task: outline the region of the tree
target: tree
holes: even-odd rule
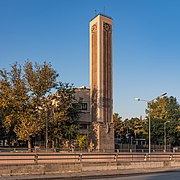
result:
[[[15,134],[15,130],[18,127],[19,123],[27,109],[29,97],[28,98],[25,80],[22,75],[22,70],[21,66],[16,63],[15,64],[11,66],[11,71],[7,72],[6,70],[0,70],[0,84],[1,88],[0,93],[0,110],[1,116],[3,119],[3,124],[6,128],[7,133],[8,137],[9,143],[14,139],[16,138]]]
[[[114,113],[113,116],[113,120],[115,133],[120,134],[123,130],[123,125],[122,127],[123,122],[122,121],[122,117],[119,117],[121,116],[117,113]]]
[[[16,138],[19,140],[28,141],[28,148],[31,148],[31,137],[41,133],[45,127],[45,123],[48,118],[50,124],[53,129],[52,131],[55,135],[65,134],[64,132],[58,133],[59,129],[57,129],[63,125],[66,127],[70,124],[71,126],[78,117],[78,111],[76,105],[73,104],[74,98],[74,92],[73,87],[66,83],[57,82],[58,73],[52,68],[51,64],[44,62],[43,65],[34,64],[27,60],[23,68],[17,63],[11,66],[11,70],[9,72],[5,70],[0,70],[0,115],[3,120],[3,125],[8,133],[9,141]],[[56,96],[52,94],[53,90],[57,90]],[[56,101],[56,105],[52,103]]]
[[[151,121],[151,140],[153,143],[154,144],[158,145],[163,143],[164,141],[164,124],[162,120],[154,118],[152,118]],[[148,130],[148,125],[147,128]]]
[[[2,123],[2,118],[0,116],[0,140],[3,140],[3,146],[5,144],[4,140],[6,139],[6,135],[5,128],[3,128]]]
[[[168,97],[167,96],[159,98],[158,98],[154,101],[148,104],[148,107],[146,111],[147,115],[150,116],[151,120],[151,135],[152,141],[156,144],[163,144],[164,142],[164,123],[168,121],[170,122],[168,123],[167,124],[167,141],[169,144],[176,145],[178,144],[178,138],[180,135],[179,125],[180,115],[180,106],[178,103],[176,98],[172,96]],[[146,125],[146,131],[148,131],[148,127]]]
[[[49,97],[50,101],[51,103],[52,101],[52,108],[51,110],[52,112],[48,119],[49,135],[50,140],[54,142],[56,142],[56,146],[58,146],[60,141],[64,140],[68,140],[69,142],[69,147],[71,143],[76,137],[78,132],[79,126],[77,121],[79,117],[80,106],[79,105],[75,98],[75,90],[73,86],[67,83],[59,83],[57,87],[57,92]]]
[[[147,114],[150,114],[151,117],[163,120],[172,119],[179,119],[180,117],[180,105],[178,103],[176,98],[172,96],[168,97],[167,96],[159,98],[158,98],[154,101],[148,104],[148,109],[146,111]]]
[[[84,149],[87,145],[87,136],[85,135],[78,135],[76,141],[77,146],[82,150],[83,147]]]
[[[131,141],[131,144],[134,138],[134,140],[136,139],[140,139],[144,138],[145,133],[144,128],[145,121],[144,120],[140,118],[140,119],[136,117],[137,118],[125,119],[123,123],[124,123],[124,131],[123,133],[126,140],[126,143]]]
[[[114,113],[113,118],[115,134],[115,138],[119,138],[121,143],[129,143],[131,141],[132,144],[133,139],[139,138],[143,138],[145,133],[144,128],[145,121],[141,119],[137,118],[125,119],[123,122],[122,119],[118,113]]]
[[[143,138],[145,133],[144,129],[144,125],[145,121],[143,119],[135,118],[131,118],[131,119],[126,121],[125,119],[125,121],[127,132],[128,130],[131,134],[131,137],[132,135],[134,139],[139,138]]]
[[[122,121],[122,117],[119,117],[121,116],[117,113],[114,113],[113,116],[114,130],[114,135],[116,142],[119,142],[121,138],[122,140],[122,136],[124,129],[123,122]]]
[[[52,68],[51,64],[44,62],[43,65],[38,65],[36,62],[33,66],[32,62],[27,61],[25,64],[24,69],[24,76],[26,80],[26,84],[28,91],[28,92],[30,99],[29,103],[30,105],[29,113],[27,115],[28,118],[25,120],[28,122],[25,122],[26,126],[24,127],[22,129],[21,125],[17,132],[19,138],[21,134],[21,139],[27,139],[30,147],[30,138],[33,134],[34,135],[39,134],[45,126],[45,121],[47,117],[47,114],[51,107],[52,103],[50,98],[48,98],[51,94],[53,89],[57,88],[58,83],[56,79],[59,76],[57,72]],[[26,135],[24,131],[20,131],[26,129],[26,133],[28,129],[28,133],[29,132],[27,137],[26,137]],[[27,126],[28,124],[30,127]]]

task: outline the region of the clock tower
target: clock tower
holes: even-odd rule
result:
[[[93,125],[96,137],[96,149],[102,150],[105,149],[114,149],[114,131],[112,115],[113,115],[113,91],[112,87],[113,83],[112,79],[112,18],[100,14],[90,21],[90,107],[91,105],[90,115],[91,121]]]

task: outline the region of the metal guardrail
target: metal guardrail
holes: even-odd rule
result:
[[[180,153],[150,153],[152,154],[145,153],[36,153],[12,153],[14,152],[6,153],[2,153],[1,151],[0,156],[0,163],[1,165],[14,164],[31,164],[52,163],[69,163],[76,162],[74,163],[90,162],[88,163],[93,162],[93,163],[98,162],[122,162],[143,161],[180,161]]]
[[[123,152],[122,153],[126,152],[129,153],[148,153],[149,151],[149,149],[116,149],[103,149],[93,150],[87,149],[71,148],[73,149],[65,148],[48,148],[48,149],[37,146],[34,146],[36,147],[30,149],[23,147],[1,147],[0,145],[0,152],[52,152],[71,152],[83,153],[92,152],[107,153],[111,153],[115,152],[119,153]],[[166,149],[166,152],[180,152],[180,147],[179,147],[175,149]],[[164,152],[164,149],[153,149],[152,147],[151,152]]]

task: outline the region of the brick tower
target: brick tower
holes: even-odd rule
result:
[[[113,102],[112,93],[112,35],[112,19],[99,13],[95,18],[90,21],[90,100],[91,108],[90,113],[91,121],[94,126],[96,138],[96,149],[102,150],[105,149],[114,150],[114,133],[112,117]]]

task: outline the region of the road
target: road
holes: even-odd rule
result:
[[[131,171],[129,175],[127,174],[120,174],[115,177],[115,175],[104,176],[102,173],[100,176],[100,174],[95,177],[92,176],[94,175],[90,173],[89,176],[77,176],[77,173],[75,176],[66,174],[65,176],[61,175],[33,175],[11,176],[7,176],[1,177],[0,175],[0,180],[46,180],[69,180],[180,180],[180,171],[179,169],[172,172],[158,172],[156,173],[154,172],[146,174],[131,174]]]
[[[127,177],[114,177],[116,178],[111,177],[107,178],[103,178],[103,180],[180,180],[180,172],[166,172],[162,173],[158,173],[148,174],[131,176],[131,175]],[[97,179],[97,178],[95,179],[90,179],[93,180],[102,180],[102,178]]]

